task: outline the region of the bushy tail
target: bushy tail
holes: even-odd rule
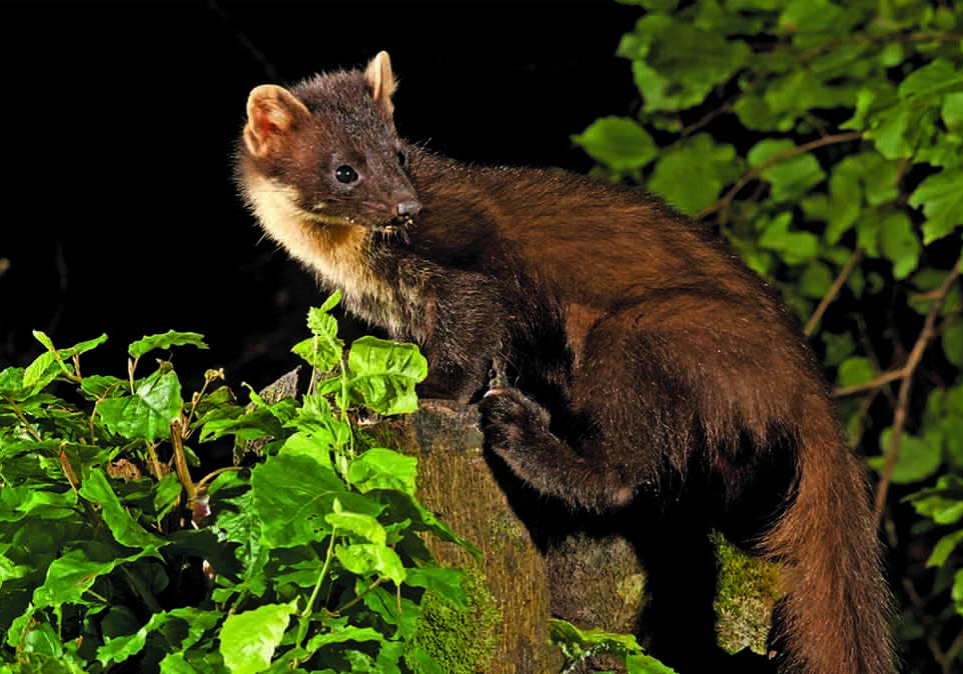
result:
[[[767,553],[785,565],[786,596],[781,638],[788,651],[783,671],[798,674],[891,674],[896,672],[888,626],[891,600],[881,571],[875,525],[870,505],[864,467],[846,445],[828,410],[823,408],[802,416],[798,474],[794,501],[762,542]]]

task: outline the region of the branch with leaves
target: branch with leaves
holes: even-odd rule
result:
[[[735,6],[630,0],[646,9],[633,30],[624,36],[617,52],[629,61],[639,97],[637,116],[604,116],[572,139],[600,163],[595,172],[615,180],[636,182],[719,231],[744,261],[777,288],[800,318],[833,383],[846,429],[878,475],[876,514],[908,508],[892,496],[909,492],[917,519],[904,526],[905,517],[889,520],[892,568],[907,568],[903,582],[926,607],[952,605],[927,616],[927,638],[907,643],[907,672],[924,671],[934,660],[943,671],[963,663],[949,626],[963,611],[963,566],[952,553],[963,540],[963,289],[959,276],[963,239],[963,15],[950,3],[912,1],[899,3],[813,1],[804,3],[741,2]],[[910,550],[931,549],[929,567],[939,570],[934,579],[908,561]],[[907,609],[905,634],[913,634],[921,613]]]

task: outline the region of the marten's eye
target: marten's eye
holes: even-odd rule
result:
[[[335,176],[338,181],[345,184],[349,184],[357,181],[359,177],[356,171],[351,166],[345,165],[341,165],[335,169]]]
[[[397,160],[400,167],[405,167],[407,158],[404,152],[399,150],[397,153]]]

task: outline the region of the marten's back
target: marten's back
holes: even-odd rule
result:
[[[523,269],[546,291],[569,302],[608,308],[667,291],[691,290],[711,293],[730,302],[753,307],[781,323],[786,320],[784,309],[755,274],[744,267],[698,224],[686,218],[645,192],[559,171],[524,168],[498,168],[467,165],[419,151],[410,152],[412,182],[424,207],[411,234],[415,248],[422,247],[425,255],[457,256],[457,249],[478,254],[478,267]]]

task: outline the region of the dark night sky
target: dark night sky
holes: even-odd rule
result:
[[[0,366],[25,363],[39,352],[29,330],[43,329],[62,347],[107,331],[111,340],[83,361],[91,371],[123,375],[127,344],[145,334],[175,329],[204,332],[213,351],[201,354],[178,349],[173,361],[183,377],[217,366],[227,367],[232,387],[245,380],[259,388],[284,370],[287,350],[301,334],[306,306],[321,301],[311,278],[265,240],[238,202],[230,178],[230,152],[240,127],[248,90],[262,82],[292,82],[318,71],[365,64],[378,50],[389,50],[401,85],[395,100],[398,131],[440,153],[478,163],[548,165],[584,172],[592,163],[568,141],[598,116],[629,113],[634,95],[628,62],[613,57],[621,34],[631,29],[640,10],[611,2],[502,3],[238,2],[46,3],[0,4],[3,92],[0,105],[5,169],[0,253],[12,266],[0,279]]]

